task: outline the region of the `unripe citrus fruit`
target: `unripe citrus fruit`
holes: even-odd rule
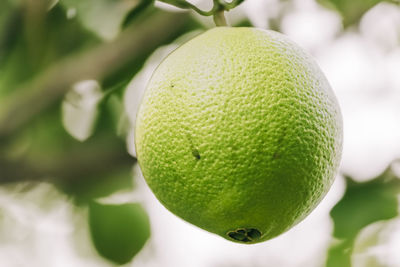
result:
[[[245,243],[256,243],[276,236],[292,227],[313,210],[331,186],[340,158],[342,143],[342,125],[340,111],[335,97],[326,79],[313,59],[298,46],[279,33],[251,28],[218,27],[201,34],[172,52],[158,67],[151,78],[138,112],[135,139],[138,161],[145,179],[156,196],[165,207],[188,222],[233,241]]]

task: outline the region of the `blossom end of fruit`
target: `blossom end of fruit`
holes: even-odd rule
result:
[[[261,232],[257,229],[253,228],[237,228],[236,230],[230,231],[227,232],[227,236],[232,240],[232,239],[237,242],[244,243],[254,243],[258,241],[261,237],[262,236]]]

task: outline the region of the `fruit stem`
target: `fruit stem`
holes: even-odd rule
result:
[[[224,0],[213,0],[213,6],[211,10],[207,11],[201,9],[190,3],[185,0],[157,0],[183,9],[191,9],[203,16],[213,16],[216,26],[229,26],[224,16],[224,12],[232,9],[244,2],[246,0],[232,0],[231,2],[227,2]]]
[[[220,10],[214,13],[213,18],[215,23],[217,27],[224,26],[228,26],[224,13],[224,9]]]

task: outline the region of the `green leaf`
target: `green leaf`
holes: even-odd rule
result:
[[[104,197],[121,190],[129,190],[133,189],[132,167],[136,161],[127,153],[124,142],[118,138],[112,128],[105,126],[83,143],[78,141],[69,135],[64,128],[61,121],[61,110],[58,105],[33,121],[10,142],[7,148],[0,155],[0,181],[42,180],[46,180],[55,184],[62,190],[74,198],[77,204],[84,204],[94,198]]]
[[[43,70],[51,66],[56,62],[72,54],[92,47],[100,41],[93,34],[82,28],[79,22],[75,19],[68,19],[63,9],[58,4],[49,11],[41,13],[37,20],[29,21],[26,14],[26,10],[28,7],[12,9],[8,14],[7,19],[0,32],[0,74],[0,97],[7,94],[26,82],[32,79]]]
[[[333,244],[329,251],[327,266],[332,267],[341,266],[345,267],[350,265],[350,258],[354,241],[358,233],[365,227],[377,221],[386,220],[396,217],[398,214],[398,203],[397,196],[400,191],[400,180],[393,170],[391,165],[380,175],[371,181],[363,182],[356,182],[349,177],[346,177],[347,189],[342,199],[335,205],[330,214],[334,223],[334,229],[333,236],[340,241]]]
[[[7,0],[2,0],[0,3],[0,33],[2,33],[4,28],[4,23],[5,25],[8,19],[9,15],[13,9],[13,5]]]
[[[343,17],[343,23],[345,27],[347,27],[358,23],[361,18],[366,12],[377,4],[386,0],[316,0],[323,6],[337,10]],[[394,1],[385,1],[388,2],[396,2]]]
[[[121,166],[120,169],[113,169],[103,174],[94,175],[88,174],[88,176],[82,176],[79,181],[70,181],[72,182],[65,181],[59,184],[62,190],[69,195],[74,197],[75,204],[80,205],[85,205],[93,199],[96,198],[106,197],[118,191],[131,191],[134,187],[133,183],[132,170],[131,166]]]
[[[120,264],[128,263],[143,247],[150,236],[150,229],[149,220],[147,214],[140,204],[136,203],[117,205],[102,204],[95,202],[91,202],[89,206],[89,223],[92,240],[99,254],[111,261]]]
[[[370,181],[361,183],[355,182],[349,177],[346,177],[347,183],[347,189],[344,196],[335,206],[331,211],[331,216],[335,223],[334,236],[339,239],[352,238],[364,227],[376,221],[388,219],[395,217],[398,211],[397,208],[397,193],[400,187],[400,180],[393,175],[389,168],[380,176]]]
[[[147,3],[152,2],[147,0],[84,0],[86,1],[78,0],[61,0],[60,3],[67,8],[67,12],[72,16],[77,16],[78,18],[86,28],[95,33],[100,37],[106,40],[110,40],[116,37],[120,31],[123,24],[128,14],[137,8],[140,9],[143,7],[143,3]]]

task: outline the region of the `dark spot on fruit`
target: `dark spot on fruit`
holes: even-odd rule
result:
[[[232,238],[236,240],[246,242],[246,238],[247,239],[245,234],[243,234],[236,232],[230,232],[228,235]]]
[[[261,232],[259,230],[252,228],[239,228],[233,231],[229,231],[227,234],[230,238],[240,242],[247,243],[251,243],[258,240],[261,236]]]
[[[247,234],[249,238],[253,240],[257,240],[261,237],[261,233],[256,229],[249,229],[249,230]]]
[[[246,231],[243,229],[238,229],[240,230],[236,230],[236,232],[242,234],[246,234]]]
[[[193,149],[192,151],[192,155],[198,160],[200,160],[201,157],[199,151],[197,149]]]

